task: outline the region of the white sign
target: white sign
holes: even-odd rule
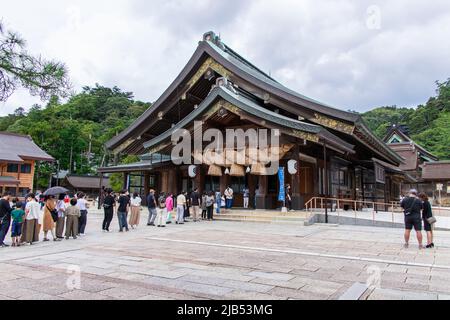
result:
[[[298,173],[298,162],[295,160],[290,160],[288,163],[288,170],[289,174],[294,175]]]
[[[197,166],[193,165],[190,165],[188,171],[190,179],[191,178],[195,178],[197,175]]]
[[[437,184],[436,187],[437,187],[437,191],[443,191],[443,186],[445,185],[441,184]]]

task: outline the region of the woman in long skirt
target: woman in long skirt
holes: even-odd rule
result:
[[[65,212],[66,206],[64,200],[66,195],[62,194],[61,193],[56,204],[56,209],[58,212],[58,219],[56,223],[56,237],[59,239],[63,239],[64,237],[65,217]]]
[[[39,241],[39,237],[40,229],[38,221],[39,221],[40,211],[40,204],[37,202],[34,194],[27,195],[27,202],[25,210],[26,215],[25,218],[25,222],[23,228],[21,243],[27,243],[32,244]]]
[[[42,241],[46,242],[49,241],[48,237],[48,232],[51,232],[53,240],[56,241],[60,240],[56,238],[55,231],[55,223],[51,214],[51,211],[55,209],[56,205],[55,201],[53,197],[49,197],[45,200],[44,211],[43,222],[44,240]]]
[[[134,229],[139,225],[140,221],[140,216],[142,200],[138,193],[136,192],[135,192],[132,197],[131,202],[130,200],[131,208],[131,213],[129,221],[129,225],[130,225],[132,229]]]

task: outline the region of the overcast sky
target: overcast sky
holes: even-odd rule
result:
[[[124,90],[134,92],[137,100],[154,102],[175,78],[190,58],[204,32],[211,30],[221,34],[223,41],[263,70],[269,73],[281,83],[307,96],[346,110],[364,111],[382,105],[416,106],[435,94],[435,81],[450,78],[450,0],[408,0],[382,1],[338,0],[334,1],[300,0],[199,0],[195,1],[181,0],[75,0],[71,1],[49,0],[0,0],[0,16],[7,28],[18,31],[27,41],[29,51],[67,63],[75,90],[79,91],[82,86],[98,83],[105,86],[118,86]],[[21,90],[0,106],[0,115],[6,114],[21,106],[27,108],[40,100]]]

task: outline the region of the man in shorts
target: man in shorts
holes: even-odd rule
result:
[[[422,234],[422,226],[421,211],[423,206],[422,201],[418,198],[418,194],[417,190],[413,189],[409,192],[409,196],[403,199],[400,206],[404,209],[405,219],[405,248],[408,248],[409,246],[410,235],[413,228],[416,232],[417,238],[419,244],[419,248],[422,249],[423,247],[422,243],[423,239]]]

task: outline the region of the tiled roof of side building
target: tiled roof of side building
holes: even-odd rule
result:
[[[98,176],[83,176],[73,175],[69,175],[65,177],[69,184],[75,188],[84,189],[95,189],[100,188],[100,177]],[[109,178],[105,177],[104,176],[103,184],[106,188],[110,188]]]
[[[54,161],[54,158],[41,149],[41,148],[34,143],[30,136],[22,135],[13,133],[5,132],[0,132],[0,161],[16,162],[20,163],[27,159],[31,160],[50,161]]]
[[[425,163],[422,167],[422,179],[427,180],[450,180],[450,161],[442,161],[438,162],[429,162]]]

